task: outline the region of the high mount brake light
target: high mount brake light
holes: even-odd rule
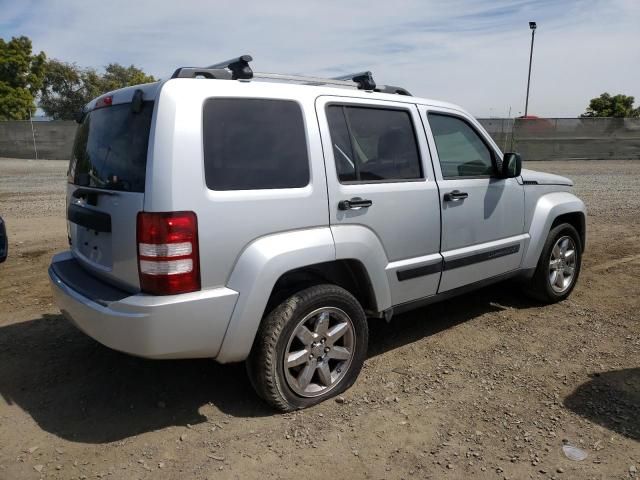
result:
[[[141,291],[156,295],[167,295],[191,292],[200,290],[199,251],[198,238],[197,217],[194,212],[139,212],[137,220],[138,266]]]
[[[111,106],[113,102],[113,97],[111,96],[107,96],[101,98],[97,100],[94,109],[110,106]]]

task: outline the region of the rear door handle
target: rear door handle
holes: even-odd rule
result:
[[[449,192],[444,194],[444,201],[459,201],[467,198],[468,197],[468,193],[459,191],[460,190],[455,190],[451,192]]]
[[[366,208],[370,207],[373,203],[371,200],[363,199],[359,197],[355,197],[349,200],[343,200],[339,202],[338,206],[339,210],[346,210],[355,209]]]

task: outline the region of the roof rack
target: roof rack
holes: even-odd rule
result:
[[[375,90],[376,84],[370,71],[365,71],[357,73],[345,75],[333,78],[336,80],[350,80],[357,84],[359,89],[370,90]]]
[[[251,55],[242,55],[242,56],[235,58],[209,66],[207,69],[221,69],[225,68],[230,70],[232,75],[232,79],[251,79],[253,76],[253,72],[249,64],[253,59]]]
[[[328,78],[309,76],[295,75],[261,72],[254,72],[254,78],[285,81],[298,82],[308,85],[329,85],[353,88],[358,88],[358,84],[351,81],[341,80]]]
[[[389,85],[382,85],[375,89],[376,92],[395,94],[408,96],[412,96],[412,95],[409,91],[402,87],[395,86]]]
[[[411,96],[410,92],[402,87],[387,85],[383,85],[377,86],[370,71],[365,71],[363,72],[335,77],[336,80],[351,80],[357,84],[359,89],[371,90],[382,93],[387,93]]]
[[[366,71],[330,78],[259,72],[253,72],[249,64],[254,59],[249,54],[238,57],[211,65],[207,67],[181,67],[174,72],[171,78],[193,78],[202,77],[211,79],[238,80],[260,79],[297,82],[307,85],[325,85],[346,87],[379,92],[411,96],[410,92],[401,87],[386,85],[376,85],[371,72]]]
[[[243,55],[238,57],[203,68],[197,67],[183,67],[179,68],[172,74],[171,78],[193,78],[202,77],[212,79],[223,79],[228,80],[245,79],[251,79],[254,73],[248,63],[254,59],[249,55]]]

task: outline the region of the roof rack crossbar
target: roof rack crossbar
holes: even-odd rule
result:
[[[357,84],[359,89],[368,90],[373,90],[376,88],[376,84],[373,78],[371,71],[365,71],[356,73],[334,77],[334,80],[351,80]]]
[[[244,55],[209,66],[206,69],[227,69],[231,71],[232,79],[251,79],[253,76],[253,72],[249,64],[253,59],[251,55]]]
[[[210,79],[217,79],[232,80],[232,74],[228,70],[221,68],[216,69],[214,68],[186,67],[180,67],[172,74],[171,78],[195,78],[202,77]]]
[[[377,86],[370,71],[365,71],[332,78],[261,72],[253,72],[249,64],[253,59],[251,55],[244,55],[211,65],[207,67],[181,67],[174,72],[171,78],[196,78],[201,77],[213,79],[238,80],[236,79],[246,80],[254,78],[260,79],[297,82],[307,85],[327,85],[354,88],[371,91],[411,96],[410,92],[401,87],[386,85]]]

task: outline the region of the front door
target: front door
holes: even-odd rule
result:
[[[473,118],[454,110],[420,107],[427,128],[437,181],[440,188],[440,201],[442,212],[442,254],[444,258],[443,272],[439,292],[443,292],[494,277],[517,269],[520,265],[527,236],[524,232],[524,190],[518,178],[504,179],[498,176],[499,151]]]
[[[346,97],[322,96],[316,102],[325,159],[329,199],[330,224],[335,239],[337,258],[348,258],[352,254],[345,245],[369,245],[371,257],[383,257],[393,306],[436,293],[440,277],[442,258],[440,254],[440,218],[438,194],[425,134],[416,105],[410,103],[379,101]]]

